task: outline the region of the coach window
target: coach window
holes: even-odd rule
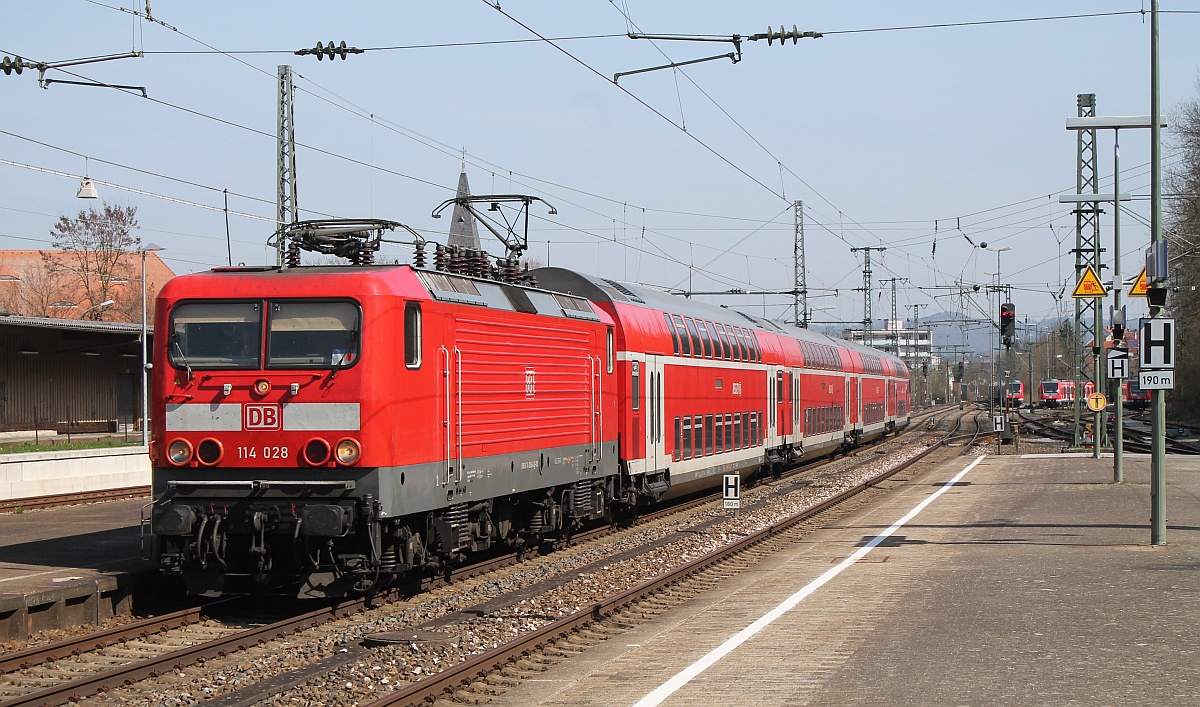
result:
[[[713,356],[713,343],[710,338],[704,321],[697,319],[696,324],[702,344],[703,354],[705,358],[711,359]]]
[[[692,458],[692,418],[689,416],[683,416],[683,422],[682,441],[683,459],[688,459]]]
[[[700,327],[701,331],[707,331],[708,340],[713,342],[713,358],[717,359],[721,358],[721,342],[720,338],[716,337],[716,326],[711,322],[701,322]]]
[[[262,301],[237,302],[200,302],[179,304],[172,311],[168,348],[171,362],[176,368],[199,369],[261,369]]]
[[[667,329],[672,340],[674,355],[680,355],[680,339],[678,334],[671,319],[671,315],[664,312],[663,315],[667,325]]]
[[[675,325],[675,330],[680,339],[681,347],[681,352],[683,356],[691,356],[691,346],[689,337],[681,315],[672,315]]]
[[[722,358],[725,360],[733,360],[732,349],[724,328],[720,323],[715,326],[718,337],[721,343],[722,353]]]
[[[421,307],[419,302],[406,302],[404,313],[404,340],[405,362],[406,367],[410,369],[420,368],[422,360],[422,324]]]
[[[614,340],[614,334],[613,329],[610,325],[606,332],[606,372],[611,375],[614,370],[615,351]]]
[[[744,335],[744,330],[739,327],[735,327],[734,330],[737,336],[739,351],[742,361],[751,361],[750,353]]]
[[[712,455],[714,452],[714,416],[708,413],[705,417],[704,449],[705,455]]]
[[[680,417],[676,416],[674,419],[674,440],[673,461],[680,461],[682,457],[683,440],[682,433],[682,422]]]
[[[692,354],[695,357],[701,357],[703,354],[703,348],[694,321],[689,317],[684,319],[690,337]]]
[[[632,410],[640,410],[640,405],[641,388],[640,383],[640,362],[635,360],[631,362],[631,392]]]
[[[732,413],[724,413],[724,451],[728,452],[733,450],[732,423]]]
[[[754,352],[754,360],[757,362],[762,362],[763,358],[761,349],[758,344],[755,332],[752,330],[747,330],[747,339]]]

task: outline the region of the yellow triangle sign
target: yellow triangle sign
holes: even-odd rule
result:
[[[1148,288],[1146,278],[1146,270],[1144,266],[1135,280],[1133,285],[1129,292],[1129,296],[1147,297],[1148,293]]]
[[[1104,298],[1108,294],[1095,271],[1091,266],[1088,266],[1079,281],[1072,294],[1072,298]]]

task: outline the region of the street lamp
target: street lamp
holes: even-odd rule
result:
[[[146,253],[151,252],[163,251],[163,247],[149,242],[138,249],[140,256],[141,265],[142,315],[140,339],[141,343],[141,378],[142,400],[142,446],[149,446],[149,405],[148,374],[152,365],[147,359],[147,294],[146,267]]]
[[[79,319],[84,319],[89,312],[106,307],[113,305],[115,301],[111,299],[102,302],[94,305],[85,310],[80,316]]]

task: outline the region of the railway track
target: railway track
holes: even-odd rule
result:
[[[62,704],[120,688],[132,683],[181,671],[188,666],[209,661],[371,610],[373,606],[451,583],[459,584],[522,561],[510,555],[460,569],[442,578],[398,589],[391,598],[366,598],[290,615],[271,621],[245,617],[256,609],[233,602],[218,602],[6,655],[0,662],[0,707]],[[286,688],[284,683],[307,680],[311,673],[331,670],[354,658],[362,648],[356,647],[304,668],[289,677],[265,681],[253,699],[263,699],[263,691]],[[640,517],[638,525],[651,525],[669,516],[700,508],[713,501],[712,494]],[[577,545],[628,529],[599,528],[573,537]],[[830,461],[787,472],[783,480],[820,474]],[[218,697],[219,703],[247,704],[245,694],[239,701]],[[916,417],[909,430],[918,430],[922,418]],[[563,583],[562,575],[547,580],[554,585]],[[640,554],[643,547],[628,552]],[[867,447],[858,454],[870,454]],[[600,561],[614,562],[611,556]]]
[[[120,499],[146,497],[150,497],[150,486],[145,486],[133,487],[54,495],[0,500],[0,512],[49,508],[61,506],[100,502]]]
[[[1073,430],[1069,431],[1055,427],[1053,423],[1074,420],[1070,415],[1056,415],[1048,417],[1035,417],[1029,414],[1019,412],[1018,415],[1027,426],[1046,436],[1072,443],[1074,436]],[[1123,428],[1124,449],[1131,452],[1144,453],[1151,453],[1152,447],[1148,428],[1131,425],[1127,423]],[[1195,455],[1200,454],[1200,444],[1178,440],[1169,435],[1166,439],[1166,450],[1168,454]],[[1183,429],[1176,425],[1168,425],[1168,428],[1174,427]]]
[[[571,615],[550,623],[491,651],[468,659],[435,675],[420,680],[370,703],[367,707],[395,707],[436,703],[441,700],[469,703],[485,702],[487,696],[519,682],[522,675],[530,678],[545,669],[545,664],[578,652],[694,596],[698,591],[694,585],[709,583],[708,574],[721,575],[728,564],[749,566],[779,547],[793,543],[798,528],[914,465],[953,439],[967,439],[957,452],[959,456],[972,453],[982,434],[981,413],[973,413],[974,432],[959,433],[966,414],[958,416],[953,427],[942,440],[898,465],[872,477],[818,504],[804,509],[690,562],[683,564],[638,585],[594,602]]]

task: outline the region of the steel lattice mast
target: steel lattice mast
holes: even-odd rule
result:
[[[794,201],[793,205],[794,213],[794,282],[793,305],[793,321],[800,327],[807,328],[809,321],[807,298],[803,206],[802,201]]]
[[[1086,401],[1084,385],[1088,382],[1094,383],[1096,391],[1102,391],[1102,361],[1104,333],[1101,312],[1101,299],[1076,297],[1075,302],[1074,336],[1075,340],[1074,363],[1074,447],[1083,445],[1083,406]],[[1077,283],[1089,266],[1098,276],[1101,272],[1101,254],[1099,216],[1100,210],[1099,201],[1079,202],[1075,211],[1077,240],[1075,251],[1076,259],[1075,270]],[[1096,130],[1077,130],[1077,194],[1098,194],[1096,142]],[[1078,94],[1078,117],[1094,117],[1096,108],[1095,94]],[[1105,432],[1101,413],[1095,413],[1093,424],[1093,456],[1098,456]],[[1091,370],[1085,367],[1086,359],[1083,338],[1089,319],[1093,337]]]
[[[277,176],[277,251],[278,265],[283,266],[285,262],[286,240],[281,234],[283,228],[299,220],[297,196],[294,123],[294,90],[292,80],[292,68],[288,65],[279,65],[278,70]]]

